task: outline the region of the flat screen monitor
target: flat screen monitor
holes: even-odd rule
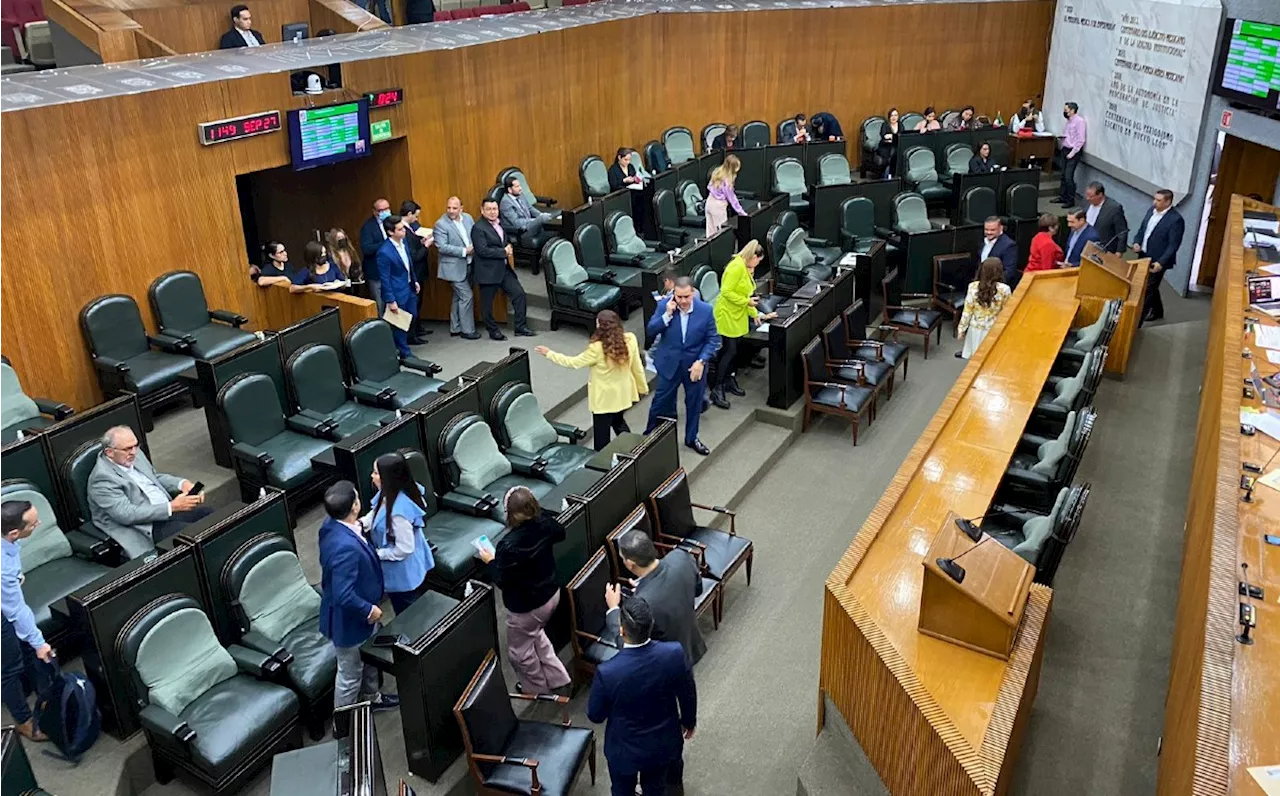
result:
[[[339,104],[288,111],[288,124],[292,163],[294,170],[302,170],[364,157],[371,155],[371,139],[368,100],[363,98]]]
[[[282,42],[289,42],[299,41],[309,38],[309,24],[306,22],[292,22],[282,25]]]
[[[1213,87],[1213,93],[1243,105],[1271,112],[1280,110],[1280,25],[1228,18],[1223,38],[1219,46],[1219,54]]]

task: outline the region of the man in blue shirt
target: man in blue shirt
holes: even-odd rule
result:
[[[1067,218],[1067,223],[1070,230],[1067,242],[1065,259],[1070,266],[1080,266],[1084,248],[1090,242],[1100,242],[1100,238],[1096,229],[1088,223],[1086,211],[1077,209],[1069,212]]]
[[[397,349],[402,357],[413,356],[409,346],[409,330],[416,321],[420,284],[414,275],[411,257],[405,240],[409,228],[400,216],[392,215],[382,222],[388,238],[377,250],[375,261],[375,270],[378,274],[383,305],[388,309],[407,315],[408,329],[402,329],[392,325],[392,331]]]
[[[0,508],[3,536],[0,540],[0,594],[2,598],[0,632],[3,641],[0,657],[1,697],[16,724],[16,730],[29,741],[43,741],[47,738],[34,724],[26,696],[33,686],[38,693],[48,681],[48,673],[33,661],[37,657],[46,664],[52,661],[54,653],[37,626],[33,612],[25,602],[22,590],[23,578],[18,540],[29,538],[39,525],[38,512],[29,501],[5,501]]]

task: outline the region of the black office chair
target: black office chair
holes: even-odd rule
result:
[[[492,401],[492,431],[504,455],[513,462],[517,460],[540,478],[554,484],[561,484],[595,455],[595,451],[579,444],[586,436],[586,432],[574,426],[551,421],[543,414],[537,398],[528,384],[512,382],[499,389]]]
[[[880,173],[874,166],[875,158],[880,142],[880,131],[886,120],[884,116],[873,116],[864,119],[860,126],[861,151],[862,149],[860,174],[864,177],[873,172]]]
[[[1007,215],[1013,219],[1026,220],[1038,218],[1038,188],[1028,183],[1018,183],[1008,187],[1006,194],[1006,205]]]
[[[661,244],[670,248],[680,248],[696,236],[695,230],[682,224],[674,194],[670,190],[662,189],[655,192],[652,199],[653,216]]]
[[[594,224],[585,224],[575,229],[573,236],[573,245],[579,262],[591,277],[598,276],[603,283],[621,287],[625,285],[639,285],[640,268],[631,264],[620,265],[611,261],[605,249],[604,238],[600,228]],[[627,303],[620,300],[618,304],[623,320],[627,318]]]
[[[16,372],[8,358],[0,355],[0,442],[6,445],[16,440],[19,432],[26,434],[36,433],[54,423],[74,414],[72,407],[64,403],[42,398],[33,398],[26,395]]]
[[[680,224],[691,229],[698,230],[705,232],[706,221],[705,216],[705,200],[697,184],[691,180],[683,180],[677,186],[677,200],[680,213]]]
[[[725,133],[728,125],[720,122],[713,122],[703,127],[699,135],[699,140],[702,154],[706,154],[712,150],[712,146],[716,138]]]
[[[807,198],[808,188],[803,165],[798,158],[790,157],[775,159],[772,164],[772,179],[771,184],[774,194],[785,194],[789,196],[788,205],[790,209],[799,213],[807,212],[810,204]]]
[[[741,148],[759,148],[767,146],[772,143],[770,126],[766,122],[759,120],[753,120],[744,124],[740,131]]]
[[[662,144],[655,140],[646,143],[643,149],[644,158],[646,166],[651,172],[658,173],[666,171],[670,169],[672,165]]]
[[[886,256],[896,254],[898,248],[878,233],[875,221],[875,204],[870,198],[863,196],[854,196],[842,201],[839,208],[840,215],[841,249],[846,252],[850,251],[862,254],[868,254],[877,242],[882,242],[886,248]]]

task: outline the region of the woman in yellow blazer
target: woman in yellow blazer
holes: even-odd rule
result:
[[[612,431],[619,434],[631,431],[623,414],[649,390],[636,337],[633,333],[624,331],[620,317],[613,310],[603,310],[596,315],[596,328],[585,351],[573,357],[552,351],[545,346],[537,346],[534,351],[558,365],[575,369],[591,367],[588,385],[588,404],[593,417],[594,443],[595,450],[602,450],[609,442]]]
[[[711,386],[711,401],[718,407],[727,409],[731,406],[725,396],[726,391],[737,396],[746,396],[736,380],[738,341],[750,332],[749,319],[766,321],[776,317],[776,313],[761,315],[756,308],[759,298],[753,294],[756,288],[753,273],[763,258],[762,248],[756,240],[750,240],[727,264],[722,275],[720,290],[713,307],[717,330],[721,338],[721,345]]]

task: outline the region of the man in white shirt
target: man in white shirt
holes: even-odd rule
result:
[[[219,49],[232,49],[244,47],[255,47],[263,45],[265,41],[261,33],[252,28],[252,19],[251,14],[247,6],[242,4],[233,6],[230,12],[232,23],[232,28],[221,36]]]
[[[380,286],[382,300],[387,312],[406,313],[410,316],[404,329],[393,324],[392,329],[397,348],[401,356],[411,356],[408,331],[416,321],[420,284],[415,276],[410,255],[405,240],[408,230],[404,221],[399,215],[391,215],[382,222],[388,238],[378,250],[375,263]]]
[[[473,278],[472,267],[474,248],[471,238],[471,231],[474,226],[474,219],[463,211],[463,205],[459,197],[453,196],[448,199],[445,213],[435,222],[434,237],[438,253],[437,277],[451,284],[452,292],[450,319],[450,334],[470,340],[478,339],[474,318],[474,295],[471,283]]]
[[[156,472],[142,450],[136,434],[128,426],[116,426],[107,430],[101,439],[102,451],[89,477],[87,492],[93,524],[121,544],[130,559],[152,552],[156,543],[177,533],[186,526],[212,513],[204,504],[204,495],[192,494],[195,484],[177,476]]]

